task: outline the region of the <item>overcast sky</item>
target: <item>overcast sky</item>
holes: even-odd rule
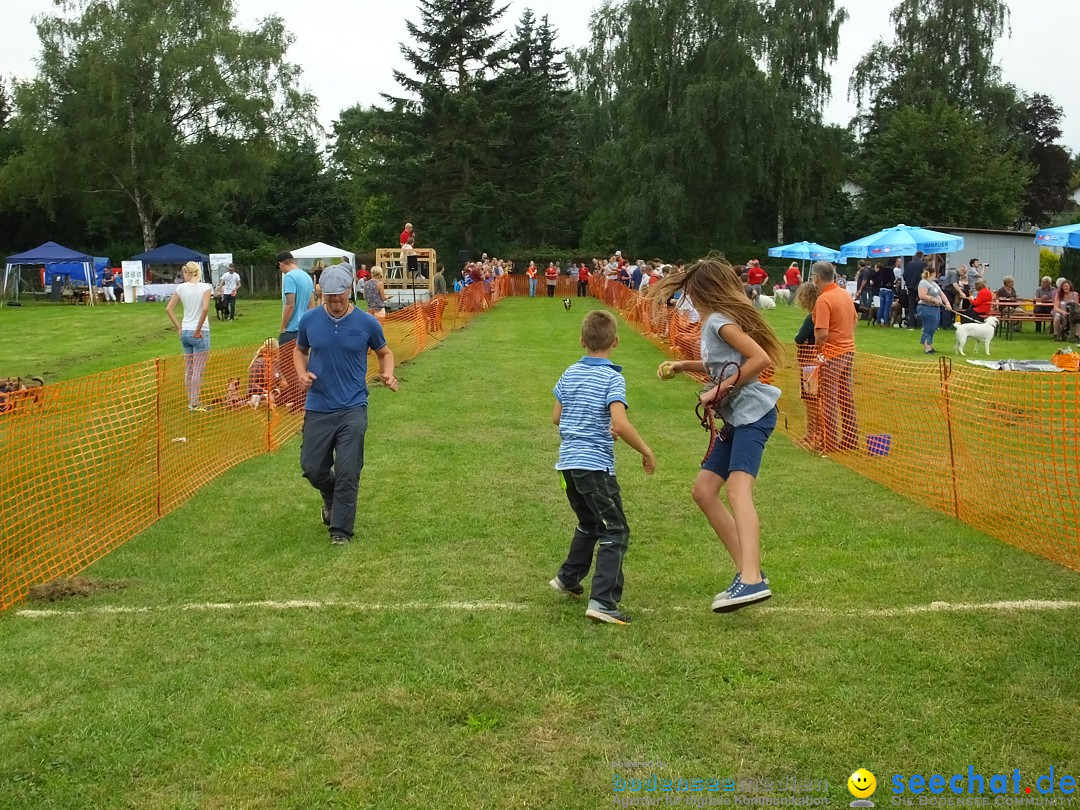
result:
[[[345,106],[379,103],[379,91],[396,92],[391,70],[402,65],[398,44],[407,38],[403,16],[415,12],[414,0],[235,0],[241,24],[248,25],[269,14],[279,14],[297,39],[287,57],[304,68],[303,84],[319,98],[319,119],[328,127]],[[1047,93],[1065,111],[1064,143],[1075,152],[1080,151],[1080,49],[1073,46],[1080,24],[1080,3],[1075,0],[1013,0],[1012,37],[999,43],[996,54],[1006,79],[1027,92]],[[897,0],[842,0],[851,17],[841,32],[840,56],[833,70],[833,98],[826,110],[827,121],[846,125],[855,111],[847,99],[848,78],[863,49],[889,32],[888,13]],[[51,0],[0,0],[0,76],[31,76],[37,40],[31,17],[54,8]],[[502,25],[510,30],[527,5],[539,16],[547,13],[565,47],[575,47],[587,42],[589,13],[599,3],[592,0],[507,0],[510,6]]]

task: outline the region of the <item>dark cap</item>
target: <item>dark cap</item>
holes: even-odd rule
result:
[[[279,264],[283,262],[290,261],[294,260],[293,254],[288,251],[278,252],[275,262]]]

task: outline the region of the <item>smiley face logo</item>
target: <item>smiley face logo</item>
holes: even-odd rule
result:
[[[848,790],[856,799],[865,799],[872,795],[876,789],[876,778],[870,771],[864,768],[860,768],[851,774],[847,782]]]

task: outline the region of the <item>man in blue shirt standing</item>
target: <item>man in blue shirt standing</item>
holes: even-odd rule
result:
[[[307,273],[299,269],[292,254],[287,251],[276,254],[277,265],[282,275],[282,315],[278,342],[282,349],[296,340],[299,321],[303,314],[316,304],[314,297],[314,283]],[[302,394],[291,363],[285,362],[283,370],[284,384],[283,404],[299,406]]]
[[[352,305],[349,298],[352,282],[352,268],[347,264],[338,264],[324,270],[320,280],[324,304],[301,317],[293,354],[295,369],[300,385],[307,393],[300,460],[303,475],[323,495],[322,520],[328,526],[332,545],[344,545],[353,537],[357,503],[359,478],[363,465],[368,395],[366,380],[368,350],[373,350],[378,358],[381,380],[392,392],[398,389],[394,357],[386,342],[382,327],[376,318]]]

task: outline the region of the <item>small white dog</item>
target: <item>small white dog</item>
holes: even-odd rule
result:
[[[772,310],[776,309],[776,304],[775,299],[776,298],[762,294],[757,297],[757,307],[764,310]]]
[[[994,336],[998,321],[996,317],[990,316],[982,323],[962,323],[956,325],[956,346],[955,351],[965,357],[964,347],[968,339],[972,339],[983,345],[985,354],[989,356],[990,344]]]
[[[789,305],[791,304],[791,289],[775,289],[773,297],[775,299]]]

